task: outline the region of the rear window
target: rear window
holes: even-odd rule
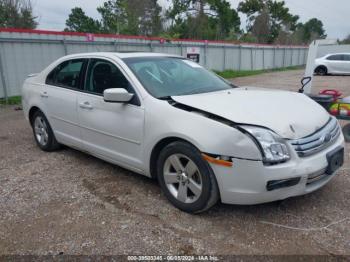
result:
[[[51,85],[60,86],[70,88],[79,88],[80,86],[81,73],[84,62],[84,59],[75,59],[77,60],[72,60],[66,61],[57,66],[47,77],[46,82],[46,84]]]

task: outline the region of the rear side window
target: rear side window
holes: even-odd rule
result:
[[[66,61],[57,66],[48,76],[46,80],[46,84],[70,88],[79,89],[80,87],[81,80],[82,76],[82,71],[83,65],[85,61],[84,59],[75,59],[77,60],[72,60]]]
[[[350,61],[350,55],[344,55],[344,60],[346,61]]]
[[[328,57],[327,60],[336,61],[343,61],[344,59],[343,55],[332,55]]]

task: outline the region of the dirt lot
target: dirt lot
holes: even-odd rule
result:
[[[80,152],[67,148],[55,153],[44,153],[35,145],[30,128],[24,119],[21,111],[15,111],[13,107],[0,107],[0,254],[102,254],[106,255],[117,254],[276,254],[350,254],[350,175],[348,171],[350,162],[348,153],[344,168],[326,187],[312,194],[279,202],[254,206],[234,206],[219,204],[207,213],[199,215],[190,215],[173,208],[161,193],[160,189],[155,181],[114,166]],[[253,77],[237,79],[233,82],[242,85],[253,85],[297,90],[302,71],[278,72]],[[328,86],[350,90],[350,77],[325,77],[316,79],[315,84],[320,88]]]

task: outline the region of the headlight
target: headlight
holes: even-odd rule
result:
[[[273,132],[267,129],[259,127],[251,126],[240,126],[245,130],[253,137],[262,151],[264,163],[269,164],[273,164],[286,161],[290,159],[290,155],[287,146],[282,138]]]

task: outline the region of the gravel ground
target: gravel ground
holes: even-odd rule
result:
[[[72,149],[66,148],[54,153],[44,153],[35,145],[29,125],[23,118],[23,112],[14,110],[14,107],[0,107],[0,254],[31,254],[35,255],[78,254],[102,254],[106,255],[127,254],[155,255],[160,254],[211,254],[215,255],[238,254],[350,254],[350,177],[348,170],[350,162],[348,153],[345,165],[341,172],[327,186],[312,194],[273,203],[253,206],[234,206],[219,204],[208,212],[200,215],[190,215],[182,212],[171,206],[162,194],[156,182]],[[302,71],[288,71],[238,79],[233,82],[240,85],[250,85],[297,90]],[[331,86],[342,89],[349,88],[349,77],[318,77],[314,84],[319,88]]]

